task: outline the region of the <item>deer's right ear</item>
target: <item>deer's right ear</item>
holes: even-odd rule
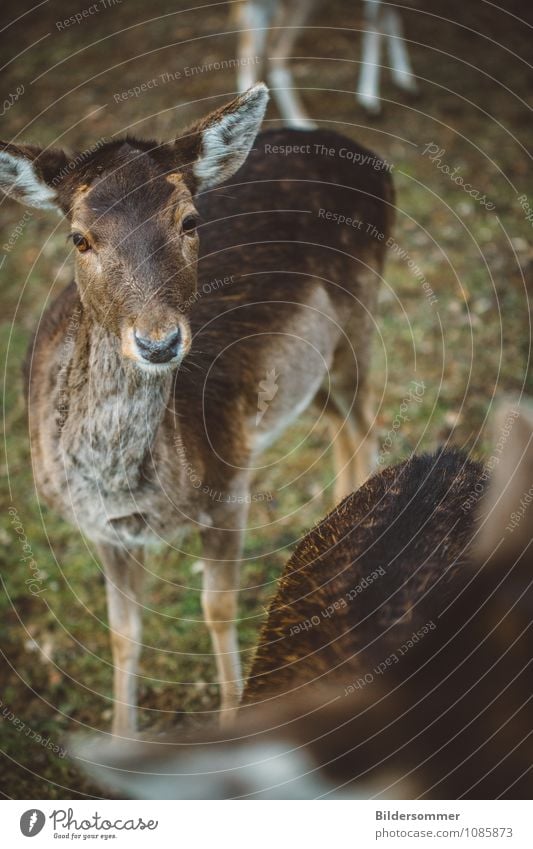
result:
[[[9,197],[27,205],[39,208],[60,210],[61,206],[58,199],[58,189],[63,176],[67,172],[68,158],[61,149],[44,150],[32,145],[16,145],[0,142],[0,189]]]

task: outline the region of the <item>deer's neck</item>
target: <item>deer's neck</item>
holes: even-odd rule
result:
[[[83,317],[68,359],[68,373],[63,407],[67,413],[62,434],[63,442],[68,451],[75,452],[84,465],[92,467],[98,475],[105,478],[109,489],[135,487],[139,480],[147,471],[147,464],[153,463],[158,451],[158,436],[168,403],[172,382],[172,372],[150,374],[122,357],[119,340],[99,325]]]

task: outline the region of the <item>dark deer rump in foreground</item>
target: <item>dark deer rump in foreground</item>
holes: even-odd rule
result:
[[[259,137],[246,163],[266,108],[267,90],[261,84],[199,121],[176,140],[162,144],[127,138],[71,158],[61,150],[9,144],[0,145],[0,189],[27,204],[63,211],[69,221],[76,259],[76,281],[59,296],[40,325],[28,361],[29,411],[33,466],[39,495],[80,528],[97,546],[105,573],[114,667],[114,732],[130,734],[135,730],[136,676],[140,649],[145,547],[175,541],[183,530],[198,528],[202,538],[204,615],[212,637],[226,719],[237,704],[242,689],[236,631],[238,572],[256,457],[318,396],[331,426],[338,468],[338,495],[344,495],[368,477],[374,448],[368,371],[372,330],[393,198],[390,176],[379,159],[350,140],[331,132],[274,131]],[[276,395],[258,418],[258,391],[268,374],[276,375]],[[331,210],[338,218],[320,216],[320,209]]]
[[[343,694],[365,689],[372,677],[377,680],[403,661],[399,651],[418,630],[425,628],[425,640],[463,584],[469,581],[468,550],[474,531],[473,512],[460,509],[480,478],[482,467],[459,453],[447,450],[435,455],[416,456],[397,466],[388,467],[347,498],[304,538],[285,568],[270,608],[243,696],[244,705],[264,703],[276,696],[295,695],[314,687],[327,685],[332,678]]]
[[[506,527],[533,479],[533,427],[513,410],[512,432],[485,496],[483,492],[487,476],[482,467],[454,450],[413,458],[378,475],[346,499],[303,540],[286,567],[260,639],[234,734],[200,732],[193,737],[109,749],[98,740],[78,744],[77,753],[86,770],[113,790],[144,798],[309,798],[338,796],[356,798],[530,798],[533,790],[531,736],[533,723],[531,662],[532,579],[531,528],[526,519],[512,536]]]
[[[531,553],[503,559],[491,553],[485,563],[472,548],[478,510],[472,507],[471,496],[482,497],[482,467],[458,453],[443,452],[435,456],[416,457],[377,476],[352,495],[309,534],[289,562],[271,606],[244,694],[244,704],[277,710],[287,699],[297,705],[297,717],[315,707],[313,715],[298,719],[297,742],[307,744],[335,786],[358,779],[393,796],[445,798],[529,798],[533,790],[532,749],[528,741],[533,728],[531,616]]]

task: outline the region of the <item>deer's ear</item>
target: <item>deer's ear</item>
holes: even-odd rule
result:
[[[267,87],[263,83],[259,83],[223,107],[213,112],[188,129],[183,138],[175,140],[178,150],[186,152],[185,158],[194,179],[194,191],[199,192],[218,185],[233,175],[245,161],[263,120],[269,96]]]
[[[67,172],[68,158],[61,149],[44,150],[32,145],[16,145],[0,142],[0,189],[8,196],[24,204],[39,208],[60,210],[57,191],[63,175]]]
[[[488,557],[497,549],[498,559],[507,560],[518,557],[525,549],[533,538],[533,408],[529,403],[514,404],[502,403],[494,419],[493,428],[493,454],[491,458],[491,480],[481,507],[481,523],[478,548],[480,555]]]

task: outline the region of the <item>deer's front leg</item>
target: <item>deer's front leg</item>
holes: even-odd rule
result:
[[[361,65],[356,95],[357,100],[367,111],[373,114],[377,114],[381,111],[380,94],[381,54],[383,35],[381,22],[382,12],[381,0],[366,0],[364,9],[365,27],[363,32]]]
[[[260,0],[249,0],[242,4],[238,13],[238,24],[242,29],[239,36],[238,51],[240,62],[237,74],[238,91],[243,92],[255,84],[262,77],[259,73],[260,67],[258,60],[263,61],[265,56],[265,45],[267,33],[271,22],[273,8]]]
[[[230,723],[234,716],[242,693],[242,677],[236,623],[238,599],[240,566],[245,517],[242,518],[243,527],[238,530],[230,530],[215,528],[207,529],[202,533],[203,551],[203,581],[202,604],[206,624],[209,630],[214,650],[221,695],[221,723],[225,725]]]
[[[142,625],[142,590],[144,574],[143,551],[140,547],[130,550],[105,544],[98,546],[105,574],[109,625],[111,635],[112,653],[114,672],[114,703],[112,733],[118,736],[135,734],[137,725],[137,674],[139,657],[141,649]]]

